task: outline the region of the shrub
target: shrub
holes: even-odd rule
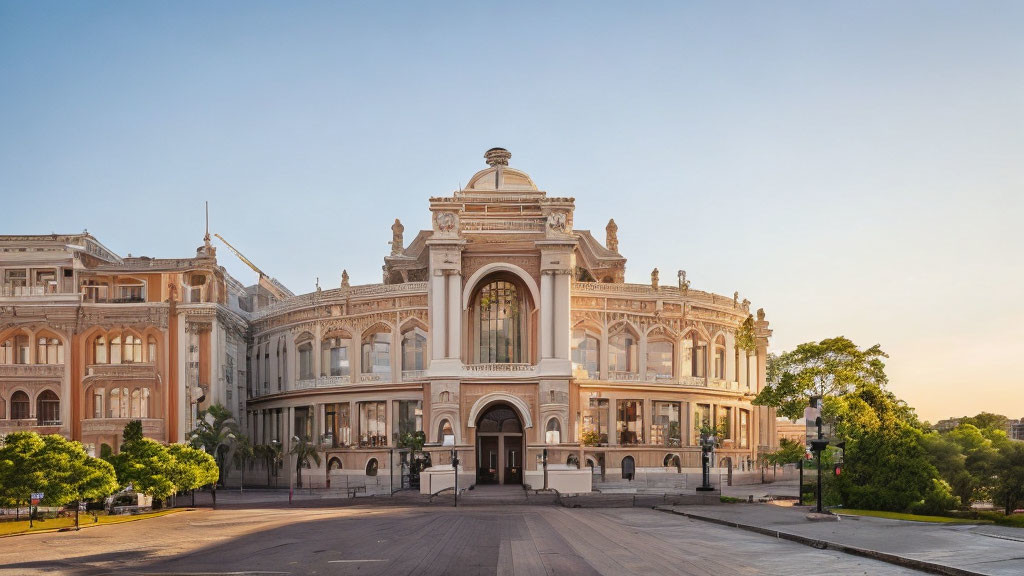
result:
[[[939,479],[933,479],[932,485],[925,494],[924,499],[911,506],[911,512],[924,515],[941,515],[956,508],[958,503],[958,498],[953,495],[951,487],[946,481]]]

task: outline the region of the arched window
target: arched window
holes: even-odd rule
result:
[[[364,337],[362,344],[361,371],[364,374],[371,374],[385,375],[390,374],[390,334],[386,332],[377,332]]]
[[[348,338],[336,337],[329,337],[323,341],[321,351],[322,355],[321,370],[321,376],[348,376],[350,373],[350,368]]]
[[[117,335],[110,339],[110,364],[120,364],[122,356],[122,343],[120,335]]]
[[[635,459],[631,456],[625,456],[621,462],[621,468],[622,478],[632,481],[635,476]]]
[[[0,343],[0,364],[5,365],[14,364],[14,351],[13,342],[10,338]]]
[[[483,285],[476,294],[474,313],[476,333],[476,341],[474,361],[478,363],[517,363],[524,362],[524,304],[517,287],[513,282],[506,280],[494,280]]]
[[[311,341],[305,341],[297,345],[299,368],[298,372],[300,380],[306,380],[314,378],[313,359],[313,346]]]
[[[153,336],[149,336],[147,339],[147,353],[146,362],[151,363],[157,363],[157,339]]]
[[[614,335],[609,338],[609,370],[613,379],[638,373],[638,355],[637,336],[628,330],[624,330]]]
[[[94,340],[93,349],[93,364],[104,364],[108,362],[107,357],[107,349],[105,336],[101,335]]]
[[[725,379],[725,341],[724,337],[720,335],[715,339],[714,354],[714,378],[719,379]]]
[[[36,412],[37,420],[37,425],[42,426],[60,425],[60,404],[58,396],[52,391],[45,389],[37,398],[37,408]]]
[[[704,378],[706,374],[706,364],[707,342],[701,338],[696,332],[691,332],[684,337],[683,362],[683,369],[690,376],[700,378]]]
[[[600,345],[598,339],[583,330],[574,330],[572,334],[572,365],[574,377],[578,379],[596,379],[600,378],[599,369]]]
[[[142,362],[142,339],[130,334],[125,337],[123,360],[122,358],[122,363],[131,363]]]
[[[451,439],[451,444],[454,445],[454,432],[451,424],[448,419],[444,419],[439,423],[438,436],[438,440],[444,444],[447,438],[450,437]]]
[[[676,454],[670,454],[666,454],[663,462],[663,466],[667,468],[676,468],[678,472],[681,469],[681,464],[679,456]]]
[[[281,390],[284,382],[288,380],[288,375],[287,370],[288,366],[287,353],[287,345],[283,337],[279,340],[278,347],[279,352],[278,359],[278,390]]]
[[[573,467],[579,470],[580,466],[579,459],[577,455],[573,453],[570,453],[567,458],[566,462],[567,466]]]
[[[15,357],[15,362],[18,364],[29,364],[29,340],[28,336],[22,335],[18,335],[14,337]]]
[[[30,416],[30,403],[28,395],[23,391],[16,391],[11,397],[11,419],[15,420],[28,419]]]
[[[335,457],[331,458],[328,464],[328,471],[339,470],[343,470],[343,465],[341,459]]]
[[[128,388],[115,387],[109,390],[108,413],[108,418],[130,418],[129,402],[130,400]]]
[[[417,327],[404,333],[402,337],[402,371],[420,371],[425,369],[426,357],[426,333]]]
[[[673,368],[674,346],[672,342],[661,340],[648,341],[646,357],[646,379],[650,381],[657,380],[668,380],[673,378]]]
[[[63,347],[61,342],[58,338],[44,336],[38,339],[36,361],[37,364],[64,364],[63,351]]]
[[[367,463],[365,471],[366,476],[377,476],[378,470],[378,462],[376,458],[371,458]]]
[[[553,417],[554,418],[549,419],[547,423],[545,437],[546,444],[560,444],[560,424],[558,419]]]

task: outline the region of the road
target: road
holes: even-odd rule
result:
[[[182,512],[161,518],[92,528],[75,533],[31,534],[0,540],[0,575],[44,574],[357,574],[362,575],[477,574],[522,575],[561,574],[650,575],[659,574],[716,575],[769,574],[890,575],[919,573],[880,562],[827,550],[819,550],[757,534],[646,509],[569,509],[552,506],[507,506],[463,508],[379,508],[204,510]]]

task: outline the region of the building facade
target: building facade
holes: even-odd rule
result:
[[[141,417],[147,434],[164,441],[183,440],[196,410],[217,401],[232,410],[254,444],[278,444],[286,450],[301,436],[323,447],[323,465],[308,472],[312,484],[338,477],[387,475],[396,464],[394,452],[405,434],[423,430],[434,467],[442,468],[456,449],[470,483],[534,484],[545,450],[549,465],[573,469],[681,471],[700,467],[699,424],[718,424],[723,430],[715,465],[740,470],[777,444],[774,410],[750,404],[764,383],[769,329],[763,310],[751,314],[749,301],[693,289],[681,270],[672,285],[662,285],[656,269],[649,284],[624,284],[626,259],[618,252],[617,226],[609,220],[603,242],[574,224],[574,198],[547,196],[525,172],[509,167],[508,151],[494,148],[485,154],[487,165],[462,190],[429,199],[432,226],[405,242],[404,226],[396,219],[380,285],[350,286],[345,272],[339,287],[295,296],[242,286],[220,268],[208,238],[192,260],[121,259],[87,235],[2,237],[0,258],[5,294],[0,300],[0,338],[11,351],[0,359],[0,432],[21,428],[60,432],[96,448],[105,443],[115,449],[126,420]],[[51,339],[64,349],[50,352]]]

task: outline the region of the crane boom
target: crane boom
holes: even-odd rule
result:
[[[273,282],[271,278],[241,253],[219,234],[213,234],[220,240],[244,263],[257,273],[259,278],[259,285],[263,287],[273,294],[278,300],[283,300],[290,296],[283,291]]]

